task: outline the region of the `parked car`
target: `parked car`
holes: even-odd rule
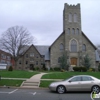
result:
[[[63,93],[69,91],[92,91],[98,93],[100,92],[100,80],[92,76],[88,75],[75,75],[77,76],[73,76],[60,82],[54,82],[49,85],[49,89],[52,91],[55,91],[59,93]]]

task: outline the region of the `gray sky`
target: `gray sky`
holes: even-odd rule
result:
[[[18,25],[18,26],[22,26],[28,29],[31,34],[35,37],[37,41],[35,44],[42,45],[51,45],[58,36],[62,33],[63,29],[63,13],[64,3],[73,4],[81,3],[81,16],[82,26],[82,30],[86,35],[95,45],[100,44],[100,30],[99,32],[100,26],[100,0],[0,0],[0,34],[1,34],[6,31],[10,27]]]

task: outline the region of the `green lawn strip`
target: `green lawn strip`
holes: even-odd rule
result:
[[[71,77],[69,76],[78,75],[91,75],[100,79],[100,72],[51,72],[53,73],[49,73],[42,76],[42,79],[65,79]]]
[[[24,80],[13,80],[3,79],[1,80],[0,81],[0,86],[20,86],[23,81]]]
[[[16,78],[29,78],[34,75],[37,74],[39,74],[39,72],[35,72],[34,70],[34,72],[24,71],[19,71],[13,70],[15,71],[11,71],[3,70],[5,71],[0,71],[0,76],[3,77]]]
[[[50,84],[51,83],[55,81],[43,81],[43,79],[40,83],[40,86],[38,87],[43,87],[48,88],[48,87]]]

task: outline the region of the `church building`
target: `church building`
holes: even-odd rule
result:
[[[21,54],[20,58],[17,63],[18,69],[21,69],[26,70],[34,68],[38,66],[40,67],[44,66],[43,65],[44,62],[47,68],[49,68],[60,67],[59,60],[60,57],[62,56],[63,52],[67,52],[67,61],[69,62],[70,66],[71,67],[78,66],[82,66],[82,60],[84,56],[86,56],[87,53],[91,59],[92,65],[91,67],[96,68],[97,68],[98,64],[100,60],[98,53],[96,49],[97,49],[94,44],[90,41],[83,31],[81,27],[81,11],[80,4],[74,5],[70,5],[66,3],[64,4],[63,17],[63,31],[60,35],[52,44],[53,45],[47,46],[39,46],[35,45],[27,46],[24,47],[20,54]]]

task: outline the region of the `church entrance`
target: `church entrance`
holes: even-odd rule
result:
[[[71,58],[71,65],[76,65],[77,67],[77,58],[73,57],[75,58]]]

